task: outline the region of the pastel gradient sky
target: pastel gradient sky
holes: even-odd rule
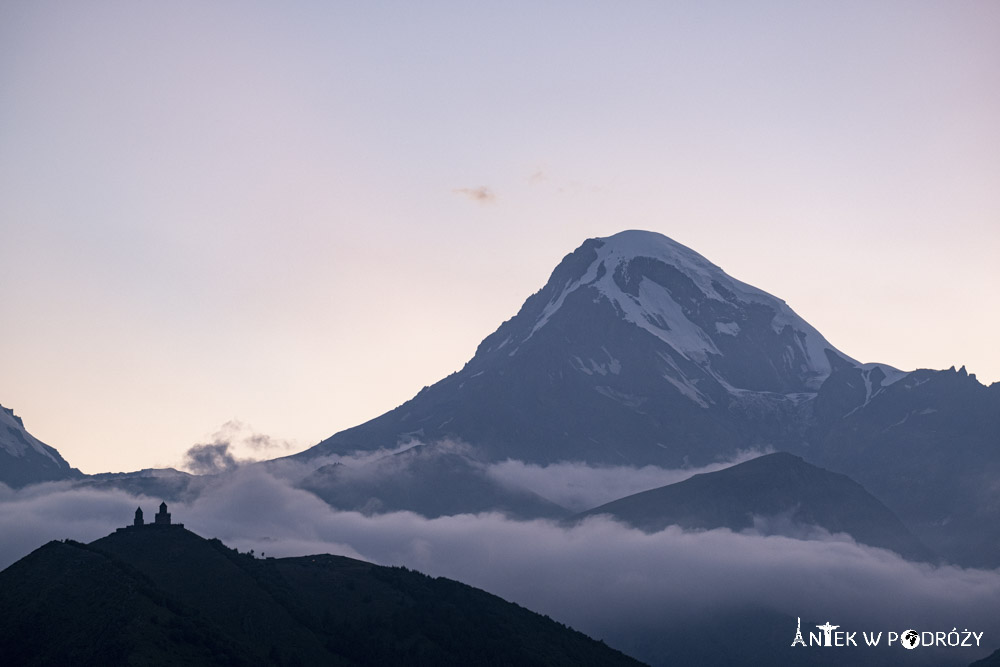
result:
[[[545,282],[556,262],[587,238],[636,227],[661,232],[693,248],[735,277],[778,295],[849,356],[904,368],[965,366],[987,384],[1000,378],[1000,4],[994,1],[696,2],[11,2],[0,3],[0,399],[23,417],[29,430],[87,473],[180,465],[183,452],[234,419],[300,449],[394,407],[466,362],[479,342]]]

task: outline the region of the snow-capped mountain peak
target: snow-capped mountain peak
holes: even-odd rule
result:
[[[627,231],[605,238],[590,238],[560,261],[543,287],[527,299],[518,312],[483,340],[472,359],[459,371],[422,390],[414,398],[381,417],[332,437],[306,454],[387,446],[415,437],[426,443],[453,437],[482,448],[486,456],[548,462],[575,460],[683,465],[700,464],[750,448],[790,446],[802,440],[807,417],[825,379],[859,369],[857,362],[840,352],[783,301],[735,279],[696,252],[658,233]],[[871,370],[845,390],[852,406],[874,396],[897,375],[893,369]]]
[[[780,363],[799,377],[802,383],[801,390],[814,391],[832,371],[831,353],[851,366],[858,363],[837,350],[815,329],[793,311],[784,301],[734,278],[693,250],[658,233],[630,230],[606,238],[589,240],[593,253],[583,271],[555,290],[537,315],[522,344],[540,331],[563,308],[569,296],[581,289],[592,289],[594,298],[606,300],[622,318],[658,338],[681,357],[700,366],[730,390],[761,389],[722,372],[715,361],[743,347],[760,347],[768,337],[784,340]]]

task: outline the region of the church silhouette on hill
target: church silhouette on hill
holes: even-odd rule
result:
[[[141,528],[183,528],[183,524],[176,524],[171,522],[171,515],[167,510],[167,503],[161,502],[158,513],[154,517],[153,523],[148,524],[144,521],[142,507],[137,507],[132,525],[117,529],[119,531]]]

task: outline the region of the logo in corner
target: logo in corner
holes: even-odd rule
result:
[[[891,646],[897,641],[905,650],[912,650],[918,647],[980,647],[984,633],[966,629],[959,631],[957,626],[948,631],[918,631],[911,628],[899,633],[892,631],[853,631],[849,630],[837,631],[842,626],[834,625],[828,621],[821,625],[815,626],[820,632],[808,631],[808,641],[804,636],[801,627],[801,617],[798,617],[796,631],[791,646],[815,647],[878,647],[884,637],[887,641],[885,645]]]

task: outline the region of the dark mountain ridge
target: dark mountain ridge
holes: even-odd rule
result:
[[[850,475],[885,502],[924,543],[951,562],[978,567],[1000,567],[1000,464],[1000,382],[986,387],[964,369],[914,371],[885,386],[867,381],[862,369],[844,369],[832,375],[819,392],[814,405],[815,419],[798,451],[813,463]]]
[[[904,525],[889,509],[849,477],[816,467],[789,453],[773,453],[718,471],[696,475],[686,480],[619,499],[577,515],[576,520],[599,515],[607,515],[648,532],[655,532],[671,525],[692,529],[728,528],[735,531],[757,528],[765,532],[801,536],[805,528],[818,527],[830,533],[845,533],[862,543],[891,550],[911,560],[934,561],[935,557]]]

